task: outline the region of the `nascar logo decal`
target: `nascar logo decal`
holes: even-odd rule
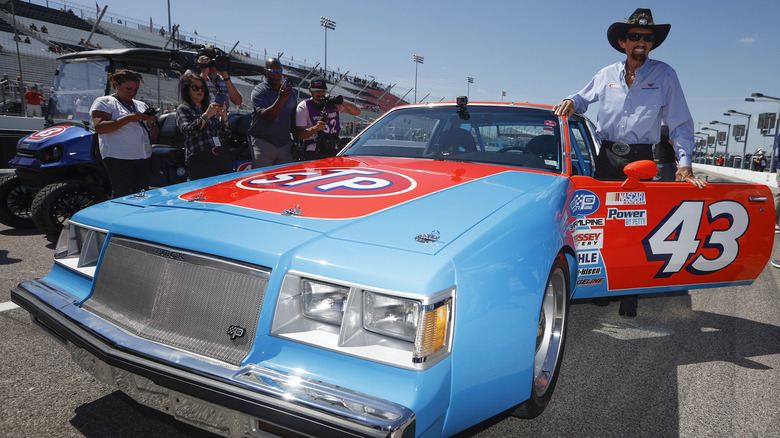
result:
[[[387,158],[344,158],[336,157],[320,161],[295,164],[247,175],[184,193],[179,198],[186,201],[210,204],[222,204],[279,214],[294,208],[299,212],[295,217],[326,219],[348,219],[366,216],[446,189],[505,171],[499,166],[465,165],[453,162],[415,161]]]
[[[332,169],[316,169],[292,172],[288,171],[283,171],[276,173],[256,175],[237,182],[237,186],[244,189],[278,191],[304,196],[333,197],[350,197],[354,198],[388,196],[404,193],[413,189],[417,186],[416,180],[398,173],[381,170],[369,169]]]
[[[61,126],[56,126],[35,132],[26,138],[25,141],[41,141],[46,139],[60,134],[64,132],[74,125],[59,125]]]

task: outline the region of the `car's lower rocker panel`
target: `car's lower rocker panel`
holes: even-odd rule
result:
[[[296,436],[337,437],[350,436],[404,438],[415,436],[415,414],[406,407],[332,385],[254,365],[230,369],[207,363],[189,356],[183,361],[179,351],[176,363],[201,364],[208,372],[190,366],[186,368],[124,348],[91,329],[102,324],[99,319],[77,306],[75,297],[42,279],[22,283],[11,291],[13,301],[31,313],[34,322],[40,325],[51,335],[65,342],[75,361],[99,380],[115,386],[140,403],[169,414],[182,421],[224,436]],[[111,338],[124,332],[113,332]]]

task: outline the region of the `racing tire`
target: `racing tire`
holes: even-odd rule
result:
[[[23,185],[20,179],[14,174],[0,176],[0,223],[15,228],[31,228],[35,226],[31,213],[31,207],[35,192],[33,189]]]
[[[517,417],[529,419],[534,418],[542,413],[551,399],[559,374],[564,350],[570,292],[569,266],[565,254],[559,253],[554,262],[547,281],[543,299],[541,305],[533,367],[533,377],[530,398],[513,409],[510,414]]]
[[[109,198],[100,187],[84,181],[68,180],[47,185],[38,192],[32,201],[32,219],[38,229],[47,235],[56,237],[62,229],[64,222],[81,209],[104,201]]]

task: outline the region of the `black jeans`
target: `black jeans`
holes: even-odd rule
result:
[[[112,197],[116,198],[149,189],[151,166],[151,158],[135,160],[127,160],[108,157],[103,159],[112,187]]]

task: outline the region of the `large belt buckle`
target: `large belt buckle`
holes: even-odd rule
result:
[[[630,153],[631,151],[631,147],[629,144],[621,142],[613,142],[611,149],[614,154],[620,156],[624,156]]]

